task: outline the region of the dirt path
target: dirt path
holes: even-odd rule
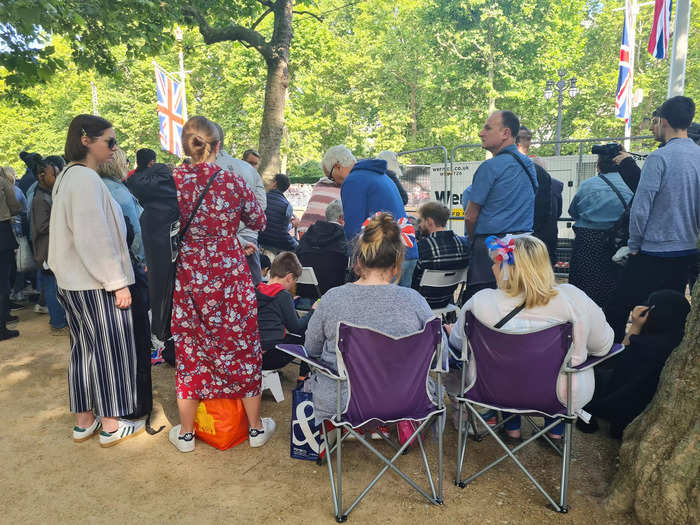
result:
[[[326,467],[289,458],[290,395],[294,370],[287,371],[283,383],[287,399],[278,405],[267,392],[263,398],[263,414],[275,417],[279,432],[264,448],[252,450],[245,443],[223,453],[199,442],[193,454],[179,454],[168,441],[167,430],[177,421],[172,368],[162,364],[153,369],[155,409],[152,426],[166,425],[166,430],[154,436],[144,434],[110,449],[101,449],[96,438],[77,445],[69,439],[74,419],[68,412],[66,369],[69,350],[68,338],[51,336],[46,318],[26,309],[19,312],[21,337],[0,343],[0,403],[4,425],[0,429],[0,498],[0,523],[165,523],[334,523]],[[528,523],[539,524],[634,524],[633,519],[614,519],[605,515],[600,505],[613,470],[618,443],[601,435],[583,435],[576,432],[570,489],[570,514],[561,516],[549,509],[541,496],[512,463],[502,465],[464,489],[456,488],[452,482],[455,471],[456,433],[449,422],[445,438],[444,506],[432,507],[398,477],[388,473],[349,517],[350,523],[423,523],[428,522],[502,524]],[[355,443],[344,447],[348,475],[344,477],[345,505],[379,469],[378,462]],[[554,489],[558,473],[555,457],[536,445],[522,457],[547,488]],[[495,443],[471,443],[464,470],[475,471],[498,453]],[[410,474],[421,473],[420,457],[414,450],[398,462]]]

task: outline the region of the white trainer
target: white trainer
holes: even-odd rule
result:
[[[38,304],[37,303],[34,307],[34,312],[40,314],[48,314],[49,312],[48,307],[46,306],[42,306]]]
[[[257,429],[253,428],[249,429],[249,441],[250,447],[261,447],[271,438],[275,431],[276,425],[272,418],[261,418],[263,429]]]
[[[113,433],[105,432],[104,429],[100,432],[100,447],[112,447],[120,442],[139,434],[145,430],[145,422],[142,420],[137,420],[133,421],[120,419],[118,421],[118,427]]]
[[[183,435],[180,434],[181,429],[181,425],[179,424],[170,429],[169,434],[169,440],[179,451],[184,453],[194,451],[195,447],[195,440],[194,433],[190,432],[186,433]]]
[[[101,427],[101,423],[99,418],[95,418],[93,422],[89,427],[85,428],[80,427],[76,425],[73,429],[73,441],[77,443],[78,442],[82,442],[90,438],[94,435],[99,431]]]

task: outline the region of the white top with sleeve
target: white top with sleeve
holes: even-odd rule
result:
[[[570,355],[572,367],[584,363],[589,356],[602,356],[608,353],[613,343],[613,331],[607,322],[602,310],[582,291],[573,285],[563,284],[554,287],[559,292],[547,305],[524,309],[511,319],[500,329],[505,332],[518,333],[528,332],[545,328],[564,322],[571,322],[573,326],[573,349]],[[478,292],[465,304],[449,337],[450,347],[461,348],[465,338],[464,327],[466,312],[471,311],[478,320],[491,328],[516,307],[524,302],[523,296],[511,297],[501,290],[493,289],[486,289]],[[595,386],[593,368],[574,374],[572,386],[574,412],[581,408],[591,400]],[[566,381],[565,374],[561,372],[557,384],[557,392],[560,400],[566,404]],[[475,366],[473,362],[468,364],[468,384],[472,383],[476,376]]]
[[[122,211],[95,170],[79,165],[74,165],[63,170],[57,178],[52,191],[53,202],[50,221],[48,265],[55,275],[59,287],[66,290],[88,290],[103,289],[107,291],[114,291],[133,284],[135,279],[126,241],[126,227]]]

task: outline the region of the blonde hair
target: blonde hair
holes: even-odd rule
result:
[[[182,144],[185,154],[192,158],[193,163],[200,163],[207,160],[216,146],[220,141],[219,133],[215,124],[205,117],[201,116],[193,116],[185,124],[182,131]]]
[[[13,184],[15,183],[17,178],[16,175],[16,171],[10,166],[0,166],[0,174]]]
[[[99,166],[97,171],[100,176],[104,178],[110,178],[121,182],[126,178],[128,167],[127,157],[124,151],[119,147],[114,153],[112,160]]]
[[[360,271],[364,268],[389,269],[394,269],[398,274],[397,280],[400,279],[401,266],[403,262],[405,250],[401,238],[401,232],[393,217],[390,213],[383,212],[372,217],[368,224],[360,234],[355,250],[355,255]]]
[[[546,245],[540,240],[530,235],[521,237],[515,238],[513,257],[514,261],[513,265],[504,264],[498,279],[498,287],[509,296],[514,297],[524,295],[526,308],[546,305],[558,292],[554,287],[556,283]],[[495,251],[489,251],[492,259],[499,253]],[[507,274],[504,268],[508,267]]]

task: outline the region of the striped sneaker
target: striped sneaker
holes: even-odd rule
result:
[[[85,441],[90,438],[94,435],[99,431],[101,427],[101,421],[97,417],[90,426],[86,428],[83,428],[76,425],[73,429],[73,441],[77,443]]]
[[[141,433],[145,430],[145,424],[143,420],[132,421],[119,419],[118,422],[118,429],[111,433],[102,430],[100,433],[100,446],[105,448],[113,446],[124,440],[132,437]]]

